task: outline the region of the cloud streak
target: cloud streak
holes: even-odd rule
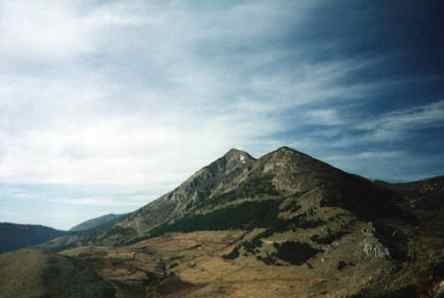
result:
[[[364,129],[380,131],[390,131],[400,133],[413,129],[418,130],[434,127],[440,127],[444,126],[444,100],[439,100],[431,103],[391,112],[384,115],[376,119],[362,125],[361,128]]]
[[[403,48],[377,49],[380,35],[395,27],[387,26],[379,31],[379,5],[360,12],[353,3],[347,10],[338,2],[327,6],[324,1],[231,1],[209,4],[174,1],[134,1],[123,4],[116,1],[17,1],[0,1],[0,67],[0,183],[17,186],[28,185],[29,189],[21,195],[8,192],[3,198],[10,215],[19,207],[13,201],[25,198],[43,203],[45,194],[51,193],[51,185],[59,189],[49,203],[66,211],[69,204],[77,213],[82,205],[93,208],[85,217],[115,208],[126,212],[171,189],[198,169],[222,155],[231,147],[238,147],[258,156],[281,145],[290,145],[352,171],[371,176],[386,177],[392,175],[393,162],[406,156],[419,158],[425,153],[411,151],[409,144],[395,144],[389,140],[405,141],[412,137],[411,131],[442,127],[443,105],[440,94],[426,94],[426,90],[434,90],[436,73],[418,74],[400,67],[405,65]],[[137,189],[144,189],[138,199],[121,205],[122,196],[114,196],[120,192],[129,196]],[[438,170],[418,161],[418,172],[406,174],[410,178]],[[413,87],[424,92],[409,101],[408,109],[402,102]],[[374,157],[381,164],[373,171],[369,169]],[[72,220],[80,217],[70,211]],[[73,186],[68,192],[64,185]],[[57,219],[57,226],[65,226]]]

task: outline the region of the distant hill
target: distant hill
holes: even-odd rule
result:
[[[75,226],[70,229],[71,232],[77,232],[91,230],[106,224],[115,222],[117,220],[123,216],[123,215],[112,214],[108,214],[92,219],[88,220]]]
[[[39,225],[28,225],[8,223],[0,223],[0,253],[10,251],[43,243],[50,240],[65,234],[65,232],[48,227]]]

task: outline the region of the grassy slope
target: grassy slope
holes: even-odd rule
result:
[[[90,269],[87,265],[77,260],[58,255],[45,253],[35,250],[20,250],[15,252],[0,254],[0,297],[5,298],[53,297],[52,298],[64,297],[71,298],[114,297],[114,290],[110,284],[100,279],[94,271]]]

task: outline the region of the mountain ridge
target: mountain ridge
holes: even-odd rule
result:
[[[70,228],[69,231],[73,232],[77,232],[90,230],[117,220],[126,214],[117,214],[109,213],[111,214],[107,214],[91,219],[87,220]]]
[[[5,222],[0,222],[0,253],[10,251],[21,248],[37,245],[56,238],[67,233],[64,231],[53,229],[53,228],[41,225],[20,224]]]
[[[269,200],[271,204],[282,203],[279,198],[296,196],[309,193],[313,197],[317,197],[318,204],[347,207],[358,213],[370,215],[374,199],[381,196],[392,199],[393,195],[389,189],[374,184],[368,179],[352,174],[347,173],[315,158],[286,146],[283,146],[256,159],[246,152],[233,148],[218,159],[197,171],[176,188],[132,213],[122,217],[107,231],[94,236],[97,241],[107,244],[121,244],[149,236],[149,231],[163,224],[171,223],[181,218],[206,213],[224,206],[234,205],[249,201]],[[361,202],[349,199],[351,193],[356,192],[359,188],[367,190]],[[388,201],[379,203],[387,205],[386,210],[394,209]],[[287,206],[294,199],[287,199]],[[340,203],[336,198],[341,198]],[[374,213],[380,212],[374,209]]]
[[[153,293],[159,297],[288,297],[405,298],[435,298],[444,283],[444,252],[442,248],[444,225],[444,177],[404,184],[383,183],[345,172],[311,156],[287,147],[281,147],[256,159],[243,151],[231,150],[218,159],[199,170],[171,191],[132,213],[126,215],[111,225],[55,239],[43,246],[92,265],[104,280],[112,283],[118,296],[142,298]],[[129,289],[137,289],[138,293],[128,294]]]

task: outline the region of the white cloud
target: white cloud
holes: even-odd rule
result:
[[[364,121],[356,127],[360,129],[369,131],[371,134],[365,137],[365,141],[375,141],[392,140],[401,137],[410,130],[418,130],[426,128],[440,127],[444,126],[444,100],[443,100],[424,105],[390,112],[369,121]]]
[[[366,160],[371,161],[376,161],[382,159],[388,159],[399,158],[407,154],[403,151],[362,151],[364,152],[359,152],[355,154],[337,155],[332,156],[328,156],[324,159],[331,162],[344,162],[348,161],[349,162]]]
[[[14,1],[0,1],[0,54],[9,59],[29,62],[44,61],[50,61],[73,58],[79,55],[91,54],[99,50],[102,35],[113,26],[141,26],[146,20],[129,14],[122,5],[111,4],[104,7],[90,7],[87,11],[81,9],[88,1],[65,1],[37,0],[33,1],[18,0]]]
[[[326,61],[307,59],[306,39],[301,38],[301,45],[274,45],[291,35],[306,34],[304,21],[311,10],[319,5],[319,1],[288,1],[280,2],[260,1],[240,3],[219,9],[200,9],[175,1],[143,1],[119,2],[24,0],[0,1],[0,98],[0,183],[86,185],[112,185],[125,190],[138,188],[142,185],[150,188],[149,195],[131,201],[141,205],[175,186],[201,167],[217,158],[231,147],[238,147],[258,155],[290,141],[279,139],[276,135],[311,123],[336,127],[350,120],[331,104],[338,98],[344,101],[361,99],[395,82],[343,83],[352,73],[379,65],[380,57],[373,58],[333,59]],[[433,123],[441,114],[424,108],[386,116],[385,125],[391,129],[409,121]],[[120,198],[104,191],[91,195],[85,194],[76,204],[104,206],[120,208]],[[315,153],[320,144],[298,136],[292,144],[299,149]],[[59,200],[70,203],[74,198],[60,195]],[[379,127],[370,123],[369,129]]]
[[[2,55],[24,58],[28,58],[30,54],[40,56],[62,57],[85,52],[89,52],[94,50],[94,44],[89,35],[91,28],[85,24],[86,20],[76,15],[75,7],[64,1],[0,1],[1,20],[0,27],[0,49]]]
[[[123,200],[110,197],[105,197],[89,196],[91,197],[69,198],[60,198],[52,200],[53,203],[62,204],[74,205],[87,206],[100,206],[113,207],[115,208],[123,206],[133,206],[133,208],[137,208],[141,204],[145,203],[143,202],[131,200],[131,196]],[[145,199],[146,201],[146,196]]]
[[[20,54],[19,58],[49,61],[41,72],[11,68],[0,74],[0,114],[0,141],[5,149],[1,156],[0,181],[19,183],[107,184],[130,185],[175,185],[202,166],[218,157],[231,147],[239,147],[261,153],[279,144],[268,136],[288,129],[282,113],[289,109],[320,101],[349,96],[350,92],[365,95],[367,86],[342,86],[337,83],[352,71],[378,62],[357,59],[313,64],[301,59],[299,68],[268,73],[244,73],[285,58],[291,52],[266,49],[246,55],[233,50],[222,60],[195,54],[199,47],[238,46],[247,38],[252,41],[275,35],[279,28],[286,28],[288,18],[301,23],[307,10],[316,5],[311,2],[298,3],[294,14],[264,2],[236,5],[226,12],[210,11],[200,14],[174,3],[167,5],[153,5],[140,2],[125,5],[112,3],[84,8],[87,2],[37,1],[32,4],[19,1],[1,4],[5,15],[1,29],[6,52]],[[306,113],[307,120],[329,125],[341,123],[336,110],[316,110]],[[241,26],[247,16],[256,26]],[[59,64],[51,60],[55,56]]]
[[[382,118],[379,125],[387,129],[395,129],[393,130],[402,129],[431,127],[439,127],[443,125],[444,115],[444,100],[440,100],[423,106],[418,106],[408,109],[392,112],[388,114]]]
[[[321,110],[314,110],[308,111],[305,115],[308,121],[308,123],[312,123],[322,125],[329,125],[327,126],[341,124],[344,122],[338,114],[337,110],[331,109],[323,109]]]

